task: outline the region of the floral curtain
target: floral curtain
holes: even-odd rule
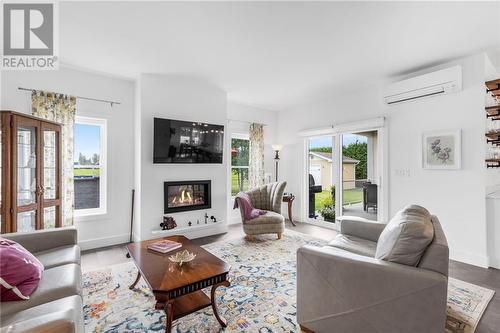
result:
[[[262,124],[252,123],[249,129],[250,150],[249,171],[249,186],[251,189],[260,186],[264,184],[265,173],[264,170],[264,133]]]
[[[32,115],[62,124],[61,134],[62,172],[62,186],[61,191],[62,199],[62,216],[63,214],[62,226],[73,225],[74,200],[74,184],[73,165],[74,133],[73,135],[76,107],[76,97],[41,91],[32,91]]]

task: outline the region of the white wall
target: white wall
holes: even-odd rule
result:
[[[452,258],[485,267],[488,262],[486,244],[484,134],[484,65],[485,57],[481,54],[439,66],[439,68],[460,64],[463,70],[463,91],[453,94],[420,100],[389,107],[382,104],[382,94],[379,86],[365,87],[349,95],[333,95],[280,112],[279,119],[279,141],[286,145],[282,154],[281,173],[289,183],[289,189],[299,196],[302,195],[300,182],[303,170],[302,160],[303,146],[302,139],[296,135],[300,130],[316,128],[380,116],[386,116],[388,129],[389,151],[389,212],[390,217],[399,209],[408,204],[413,203],[423,205],[440,218],[449,242]],[[421,136],[424,131],[462,128],[462,169],[449,171],[435,170],[424,170],[421,166]],[[395,176],[396,169],[410,169],[410,177]],[[294,215],[301,216],[298,204]],[[425,70],[429,72],[438,68]]]
[[[179,227],[187,225],[189,220],[195,223],[198,218],[203,224],[203,215],[206,211],[209,215],[214,215],[218,220],[226,222],[227,206],[227,153],[222,164],[153,164],[153,118],[157,117],[193,121],[197,121],[223,125],[227,126],[227,103],[226,92],[211,84],[202,80],[185,76],[171,75],[143,74],[139,79],[139,109],[135,111],[140,113],[140,154],[135,157],[140,159],[140,193],[137,204],[141,206],[138,210],[137,220],[141,229],[140,239],[149,239],[154,237],[151,232],[160,229],[163,215],[163,183],[166,181],[208,179],[212,180],[212,209],[176,213],[171,215],[175,218]],[[225,224],[213,230],[206,231],[210,234],[222,232],[227,228]],[[191,234],[191,237],[200,237],[206,234]],[[224,144],[228,145],[227,130]]]
[[[230,138],[233,133],[244,134],[249,134],[249,125],[254,122],[264,124],[265,173],[271,177],[273,182],[275,178],[275,168],[274,153],[272,149],[272,144],[278,144],[277,139],[278,123],[278,112],[240,104],[230,101],[227,106],[228,110],[228,134]],[[231,198],[230,182],[228,180],[228,223],[241,223],[241,218],[239,210],[233,210],[234,198]],[[230,177],[230,163],[228,163],[228,177]]]
[[[107,186],[107,203],[108,213],[104,215],[82,218],[76,218],[79,242],[83,249],[98,247],[127,242],[129,238],[130,222],[131,192],[134,185],[133,145],[134,117],[134,83],[130,81],[62,67],[59,71],[20,71],[2,72],[1,83],[1,108],[31,114],[31,106],[30,93],[25,91],[18,91],[18,87],[38,89],[79,96],[118,101],[122,103],[111,108],[108,104],[77,99],[77,115],[107,119],[107,154],[108,165]]]

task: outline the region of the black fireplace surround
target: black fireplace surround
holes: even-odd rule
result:
[[[211,180],[196,180],[194,181],[172,181],[164,182],[164,214],[186,211],[207,209],[211,208]]]

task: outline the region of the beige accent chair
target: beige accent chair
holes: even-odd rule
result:
[[[256,218],[249,220],[245,220],[241,205],[239,205],[243,225],[243,229],[248,238],[251,239],[256,235],[263,234],[277,234],[278,239],[281,239],[282,234],[284,231],[285,225],[284,223],[285,219],[281,214],[281,207],[283,195],[286,186],[286,182],[274,182],[258,187],[246,192],[249,196],[253,207],[256,208],[267,211],[266,213]]]
[[[434,231],[430,241],[416,265],[412,266],[374,258],[377,250],[377,242],[386,225],[360,218],[344,218],[341,222],[341,233],[327,246],[322,247],[304,246],[297,251],[297,320],[304,332],[329,333],[341,332],[346,333],[371,332],[398,333],[444,333],[446,319],[449,252],[446,238],[437,217],[428,215]]]
[[[80,249],[77,243],[77,231],[74,227],[35,231],[28,233],[14,233],[0,235],[3,237],[15,241],[20,244],[37,257],[44,266],[44,271],[38,287],[31,296],[29,300],[0,302],[0,333],[31,332],[72,333],[84,333],[82,294],[82,275],[80,265]]]

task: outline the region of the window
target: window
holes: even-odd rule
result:
[[[81,117],[77,117],[75,122],[74,135],[74,181],[75,203],[75,216],[84,216],[102,214],[106,214],[106,120],[93,118]]]
[[[231,192],[232,196],[236,195],[239,191],[247,191],[249,188],[249,177],[248,173],[249,169],[249,140],[248,135],[239,135],[233,134],[231,141]]]

